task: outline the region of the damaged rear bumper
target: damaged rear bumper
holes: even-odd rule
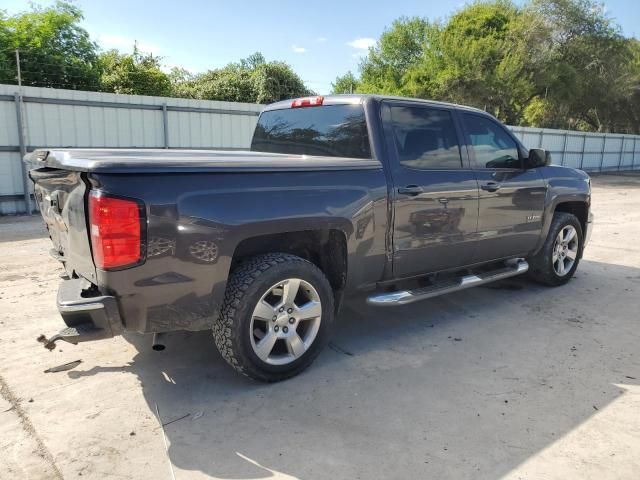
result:
[[[38,340],[43,343],[50,350],[55,349],[55,342],[60,340],[75,344],[82,342],[110,338],[123,332],[123,326],[115,297],[98,295],[95,289],[86,279],[66,279],[60,285],[57,297],[57,307],[67,327],[48,339],[42,335]]]

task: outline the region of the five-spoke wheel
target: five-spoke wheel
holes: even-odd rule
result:
[[[270,287],[262,296],[254,308],[250,324],[250,332],[251,344],[258,357],[268,364],[279,365],[290,363],[304,354],[312,344],[320,327],[322,312],[322,307],[319,295],[315,288],[308,282],[298,278],[289,278]]]
[[[316,265],[300,257],[282,253],[272,253],[252,257],[241,262],[234,270],[228,281],[225,298],[220,310],[220,315],[213,328],[215,342],[224,359],[238,371],[253,378],[264,381],[278,381],[294,376],[310,365],[328,341],[334,317],[334,293],[326,276]]]
[[[543,284],[553,286],[561,285],[569,281],[575,272],[582,254],[583,238],[582,225],[576,216],[567,212],[555,212],[545,242],[536,254],[527,258],[530,266],[529,275],[535,280]]]
[[[561,229],[556,238],[553,249],[552,261],[554,270],[559,276],[563,276],[570,272],[577,258],[579,245],[577,232],[575,227],[571,225],[567,225]]]

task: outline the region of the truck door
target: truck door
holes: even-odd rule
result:
[[[393,237],[393,273],[396,278],[406,277],[443,270],[468,264],[472,260],[474,236],[477,228],[478,202],[478,186],[474,171],[470,168],[460,146],[459,135],[453,110],[444,106],[436,106],[398,101],[385,101],[382,105],[382,115],[387,149],[394,187],[393,192],[394,226]]]
[[[546,190],[546,184],[537,169],[524,169],[522,157],[518,144],[510,132],[502,125],[490,117],[480,113],[460,112],[465,132],[465,138],[480,188],[479,195],[478,241],[475,247],[473,263],[514,256],[524,256],[534,248],[541,232]]]

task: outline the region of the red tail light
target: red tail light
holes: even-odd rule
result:
[[[90,234],[94,260],[96,267],[104,270],[123,267],[139,263],[142,257],[141,248],[141,236],[143,215],[140,205],[137,201],[111,197],[95,190],[90,192],[89,201]]]
[[[292,101],[291,108],[296,108],[312,106],[322,106],[324,98],[321,96],[316,96],[314,97],[308,97],[304,98],[296,99]]]

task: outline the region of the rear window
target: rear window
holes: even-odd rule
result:
[[[328,105],[317,107],[308,107],[268,111],[261,114],[253,138],[251,146],[252,151],[276,153],[299,154],[355,158],[371,158],[370,147],[363,105]]]

